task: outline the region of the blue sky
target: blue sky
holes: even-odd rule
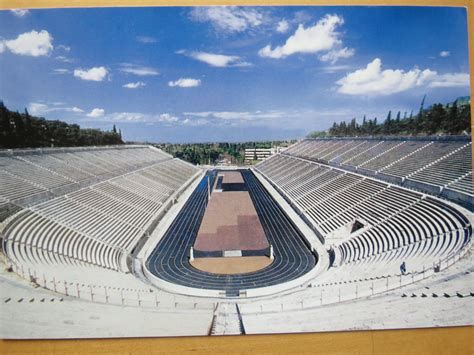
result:
[[[428,104],[453,101],[456,97],[469,95],[469,68],[466,12],[464,8],[416,7],[206,7],[67,9],[16,11],[0,11],[0,97],[10,109],[22,111],[26,106],[31,114],[77,123],[82,126],[109,129],[115,124],[122,129],[125,139],[170,142],[235,141],[299,138],[314,130],[325,130],[335,121],[378,117],[384,119],[388,111],[416,112],[425,93]]]

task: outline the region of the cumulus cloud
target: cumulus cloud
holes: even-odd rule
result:
[[[29,10],[27,9],[14,9],[10,10],[10,12],[17,17],[23,17],[29,13]]]
[[[152,44],[157,42],[157,39],[153,37],[147,36],[137,36],[136,39],[137,42],[144,44]]]
[[[193,8],[190,14],[190,18],[195,21],[202,22],[209,22],[218,31],[226,33],[236,33],[246,31],[247,29],[259,26],[263,23],[264,17],[261,12],[254,8],[245,8],[233,6],[217,6],[213,7],[199,7]]]
[[[174,87],[188,88],[200,86],[202,80],[190,78],[181,78],[175,81],[169,81],[167,86]]]
[[[276,30],[280,33],[286,33],[288,31],[289,27],[289,25],[287,21],[286,20],[282,20],[278,22]]]
[[[137,82],[133,82],[125,84],[122,87],[129,89],[137,89],[146,86],[146,83],[139,81]]]
[[[7,49],[11,52],[18,55],[31,56],[35,57],[42,56],[46,56],[50,54],[54,48],[52,43],[54,38],[45,30],[38,32],[34,30],[33,31],[24,33],[19,35],[16,39],[10,40],[4,40],[2,43],[3,50]]]
[[[106,79],[108,75],[108,71],[105,67],[101,66],[102,67],[95,67],[88,69],[75,69],[73,73],[75,77],[88,81],[102,81]]]
[[[159,71],[157,69],[150,67],[142,66],[129,63],[122,63],[120,69],[119,69],[122,73],[135,75],[138,76],[154,76],[159,75]]]
[[[334,64],[341,58],[348,58],[352,57],[355,53],[355,50],[350,48],[344,47],[344,48],[332,50],[320,56],[319,59],[324,62],[331,62],[329,63]]]
[[[435,71],[429,69],[421,70],[417,68],[407,71],[399,69],[388,69],[382,70],[382,63],[380,59],[376,58],[364,68],[348,74],[336,82],[338,92],[350,95],[368,95],[377,96],[388,95],[408,90],[417,87],[424,86],[433,88],[440,87],[469,86],[469,74],[460,73],[450,74],[439,74]]]
[[[330,50],[342,44],[341,40],[339,38],[339,34],[336,30],[338,26],[342,25],[344,21],[342,17],[335,15],[327,15],[317,22],[314,26],[306,28],[301,24],[298,27],[294,34],[287,39],[284,45],[278,46],[273,49],[271,45],[267,45],[258,52],[261,57],[265,57],[277,59],[283,58],[298,53],[316,53]]]
[[[96,118],[103,117],[105,113],[105,110],[100,108],[94,108],[91,112],[87,114],[87,117]]]
[[[188,52],[183,50],[178,52],[179,54],[183,54],[214,67],[247,67],[253,64],[243,61],[241,57],[228,55],[218,54],[203,52]]]

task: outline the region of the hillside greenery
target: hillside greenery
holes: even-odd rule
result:
[[[123,144],[121,136],[121,132],[116,129],[115,124],[112,131],[103,131],[96,129],[81,129],[79,125],[75,124],[70,124],[57,120],[47,120],[43,118],[31,116],[26,109],[24,113],[10,111],[0,100],[0,148],[27,148],[50,147],[62,147],[83,146]]]
[[[354,118],[349,122],[344,121],[339,123],[334,122],[331,128],[327,131],[313,132],[308,136],[314,138],[332,136],[387,136],[391,135],[408,136],[437,135],[451,135],[470,134],[471,130],[471,116],[470,101],[465,98],[461,98],[447,105],[435,104],[428,109],[424,109],[424,101],[424,97],[417,114],[410,113],[410,116],[405,112],[402,118],[401,112],[397,112],[395,116],[390,110],[384,121],[380,122],[377,118],[367,120],[364,115],[361,125]]]
[[[276,146],[287,146],[295,142],[296,140],[292,141],[276,141],[254,142],[232,143],[206,143],[184,144],[155,144],[155,146],[176,157],[194,164],[207,165],[213,165],[221,161],[226,160],[232,164],[239,165],[243,165],[245,158],[245,149],[250,148],[270,148]]]

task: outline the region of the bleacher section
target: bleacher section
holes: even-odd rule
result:
[[[34,270],[52,266],[86,265],[126,272],[125,259],[141,237],[147,234],[147,229],[154,221],[166,201],[200,170],[195,167],[172,157],[155,148],[144,146],[117,147],[70,149],[54,149],[23,151],[9,151],[0,153],[0,163],[2,167],[0,174],[0,216],[4,222],[2,234],[4,250],[12,262]]]
[[[374,171],[384,171],[394,176],[405,177],[433,166],[446,170],[451,182],[446,187],[469,193],[470,172],[466,175],[467,165],[459,156],[463,152],[470,163],[470,142],[393,141],[383,142],[341,139],[322,140],[305,140],[293,146],[282,154],[276,155],[257,165],[255,169],[266,177],[286,198],[293,207],[300,212],[334,249],[339,263],[391,261],[400,264],[400,260],[415,259],[422,265],[458,252],[466,246],[471,238],[472,230],[471,223],[464,214],[451,205],[417,192],[398,187],[390,183],[362,175],[343,169],[345,165],[333,166],[332,161],[343,155],[342,162],[349,162]],[[449,159],[446,155],[458,158],[451,161],[452,166],[448,165]]]
[[[146,167],[171,158],[172,157],[157,149],[136,145],[138,146],[89,148],[68,148],[0,151],[0,195],[3,198],[18,205],[25,206],[46,199],[61,195],[101,181],[115,177],[131,171]]]
[[[307,139],[291,147],[281,154],[298,157],[344,169],[368,176],[374,176],[378,179],[401,185],[409,188],[447,198],[472,210],[474,195],[472,181],[472,146],[470,137],[439,137],[418,139],[398,138],[345,138],[323,139]]]

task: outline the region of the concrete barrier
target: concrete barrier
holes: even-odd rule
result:
[[[473,211],[474,209],[474,197],[457,191],[449,188],[446,188],[442,190],[441,196],[453,201],[468,209],[468,210]]]
[[[392,174],[380,173],[380,172],[376,174],[376,177],[384,181],[386,181],[390,183],[395,184],[401,185],[403,181],[403,178],[398,176],[390,175]]]
[[[436,195],[440,195],[439,194],[441,190],[440,186],[432,185],[430,184],[417,181],[408,178],[403,182],[402,186],[408,188],[420,191],[425,192]]]

